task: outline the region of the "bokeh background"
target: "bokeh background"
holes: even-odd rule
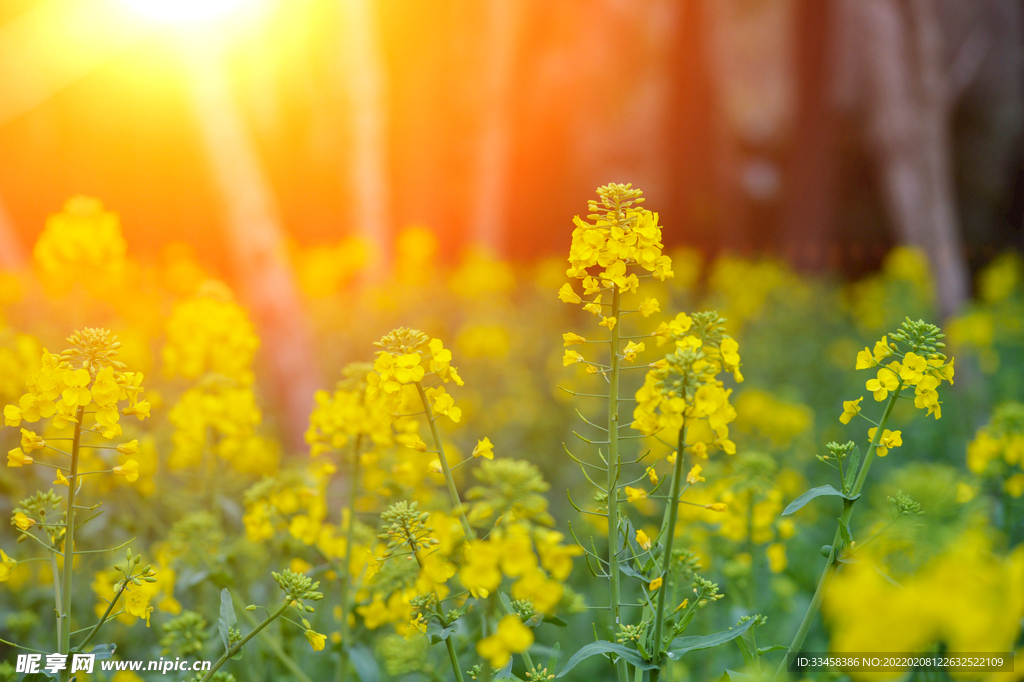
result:
[[[669,240],[710,250],[771,251],[809,268],[859,273],[877,267],[888,245],[907,241],[941,252],[950,241],[950,272],[981,265],[1003,246],[1021,244],[1021,127],[1024,120],[1021,8],[1014,0],[867,0],[677,0],[518,2],[355,0],[249,0],[214,21],[155,21],[124,0],[7,0],[0,9],[0,182],[6,259],[25,252],[49,215],[74,193],[97,195],[121,214],[132,249],[154,255],[174,240],[192,243],[210,265],[227,266],[236,247],[224,235],[240,193],[257,190],[279,236],[306,245],[334,242],[346,234],[366,234],[387,256],[399,227],[422,223],[438,233],[446,259],[475,242],[520,259],[563,250],[566,221],[598,184],[619,179],[641,185],[663,216]],[[960,282],[950,295],[952,306],[970,285]]]
[[[737,455],[713,457],[698,502],[729,499],[728,515],[688,509],[684,539],[731,600],[695,624],[700,634],[725,629],[750,612],[770,613],[765,640],[788,643],[813,591],[836,518],[824,504],[785,521],[778,514],[803,489],[824,483],[822,443],[865,437],[838,422],[843,402],[864,394],[865,373],[853,372],[855,354],[911,316],[943,324],[957,369],[938,422],[901,406],[892,416],[905,444],[876,467],[858,533],[884,526],[900,491],[921,503],[927,515],[885,545],[889,572],[913,587],[894,613],[873,608],[895,601],[880,580],[844,591],[864,598],[834,607],[812,631],[807,649],[870,650],[897,620],[915,646],[1019,647],[1024,594],[1024,266],[1024,9],[1016,0],[516,0],[225,0],[224,14],[190,19],[186,0],[4,0],[0,16],[0,399],[15,403],[44,346],[59,351],[72,328],[103,324],[122,336],[126,361],[146,374],[155,418],[131,433],[146,443],[144,485],[109,484],[117,494],[93,541],[138,537],[150,545],[194,532],[201,502],[161,492],[201,475],[176,467],[174,408],[191,384],[169,368],[167,349],[191,337],[226,348],[247,315],[259,340],[253,391],[261,411],[232,460],[219,462],[222,517],[204,551],[233,588],[260,593],[258,572],[294,558],[323,569],[323,556],[283,529],[267,548],[244,540],[243,493],[261,479],[292,476],[309,462],[304,437],[315,390],[333,387],[346,363],[371,359],[372,342],[396,326],[416,327],[445,340],[466,383],[456,394],[466,417],[444,435],[455,457],[464,457],[487,434],[499,455],[532,461],[550,484],[547,498],[560,531],[574,515],[563,491],[587,496],[581,475],[562,454],[580,407],[555,386],[587,385],[562,359],[563,332],[593,333],[593,321],[558,302],[573,222],[599,184],[632,181],[659,215],[676,277],[653,287],[665,318],[683,310],[720,309],[741,346],[745,382],[735,390]],[[28,633],[45,647],[52,589],[23,564],[0,602],[0,633]],[[416,454],[389,452],[375,473],[395,487],[367,509],[439,483]],[[177,555],[170,596],[216,620],[216,596],[201,570]],[[406,648],[396,620],[359,635],[384,670]],[[0,470],[0,503],[5,511],[50,478]],[[677,667],[678,679],[717,679],[724,666],[742,666],[732,649]],[[109,635],[139,657],[159,654],[157,627],[174,613],[168,610],[145,637],[125,627]],[[544,639],[571,650],[589,640],[589,613]],[[605,598],[578,561],[570,586],[592,606]],[[188,317],[211,299],[242,317]],[[244,671],[253,680],[282,672],[247,656]],[[337,480],[324,493],[333,513],[346,494]],[[653,507],[632,514],[638,527],[654,518]],[[4,450],[17,446],[16,429],[4,429]],[[311,660],[310,674],[325,674],[330,664]],[[638,365],[659,359],[652,342]],[[635,391],[642,377],[634,372],[623,393]]]

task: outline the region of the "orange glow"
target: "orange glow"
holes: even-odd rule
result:
[[[250,0],[122,0],[133,10],[150,19],[158,22],[170,24],[183,24],[207,21],[223,16]]]

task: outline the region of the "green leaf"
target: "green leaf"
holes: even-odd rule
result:
[[[742,636],[733,640],[739,648],[743,657],[745,664],[749,667],[753,667],[755,662],[753,653],[750,648],[750,646]]]
[[[631,577],[636,578],[644,582],[648,582],[647,578],[642,574],[632,568],[628,565],[628,561],[624,560],[619,564],[619,568],[622,573]]]
[[[711,635],[683,637],[673,640],[667,653],[669,658],[677,660],[690,651],[712,648],[728,642],[740,636],[753,625],[755,619],[751,618],[742,624],[728,630],[719,632]]]
[[[221,593],[220,616],[218,622],[218,629],[226,651],[230,650],[230,642],[229,635],[230,629],[237,627],[237,621],[232,598],[228,589],[224,588]]]
[[[839,525],[839,531],[845,546],[849,547],[852,542],[851,534],[848,526],[841,517],[838,519]]]
[[[830,485],[826,484],[809,490],[802,494],[786,507],[782,514],[783,516],[791,514],[799,510],[814,498],[822,496],[838,496],[850,501],[858,499],[861,495],[849,496],[844,494]]]
[[[560,643],[557,641],[555,642],[548,660],[548,670],[553,671],[556,669],[556,665],[557,661],[560,656]]]
[[[430,644],[436,644],[448,639],[454,633],[458,631],[459,627],[459,621],[457,621],[450,626],[442,628],[440,624],[436,622],[431,622],[427,627],[426,634]]]
[[[850,489],[854,483],[857,471],[857,467],[861,458],[861,454],[859,446],[856,446],[847,460],[847,468],[844,479],[844,486],[846,489]]]
[[[736,682],[750,682],[755,679],[752,675],[738,672],[726,669],[722,679],[727,681]]]
[[[365,646],[346,647],[346,650],[349,661],[352,665],[360,682],[380,682],[380,671],[379,666],[372,652]]]
[[[568,622],[559,617],[555,616],[545,615],[543,619],[543,622],[554,625],[558,627],[568,627]]]
[[[783,650],[787,650],[789,646],[785,645],[779,644],[765,647],[761,647],[757,649],[757,655],[762,656],[767,653],[775,651]]]
[[[110,659],[118,646],[113,643],[109,644],[101,644],[94,646],[90,653],[94,655],[96,660],[103,660]]]
[[[648,670],[658,668],[657,664],[645,661],[636,650],[630,649],[620,644],[601,640],[591,643],[581,648],[567,661],[565,666],[556,677],[562,677],[582,661],[593,656],[605,654],[616,654],[640,670]]]

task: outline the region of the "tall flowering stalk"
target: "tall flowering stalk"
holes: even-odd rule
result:
[[[372,371],[368,376],[368,394],[374,396],[382,392],[386,396],[392,396],[397,409],[403,386],[414,386],[430,430],[433,448],[429,448],[420,438],[412,447],[436,454],[438,466],[443,473],[452,509],[457,515],[466,540],[473,541],[476,537],[468,521],[436,423],[442,415],[457,423],[461,420],[462,412],[441,384],[425,388],[422,381],[429,375],[435,376],[438,384],[453,382],[461,386],[463,382],[456,369],[450,363],[452,356],[440,339],[432,339],[420,331],[401,328],[391,332],[375,344],[379,349]],[[454,674],[458,682],[462,682],[463,676],[452,637],[446,637],[445,642]],[[423,564],[414,538],[410,548],[422,570]]]
[[[48,551],[54,568],[57,623],[57,651],[66,657],[71,651],[74,556],[85,551],[75,551],[75,529],[90,519],[77,520],[78,510],[97,508],[80,505],[78,497],[86,476],[108,474],[121,476],[131,483],[139,478],[139,464],[129,456],[138,452],[138,440],[133,440],[116,445],[100,445],[84,442],[95,435],[108,442],[122,435],[121,415],[133,415],[141,420],[149,416],[150,404],[138,398],[143,390],[141,373],[125,371],[127,367],[116,358],[121,343],[107,330],[87,328],[68,337],[70,348],[59,354],[43,353],[41,370],[27,382],[28,392],[22,395],[17,405],[7,405],[4,410],[5,425],[14,427],[48,418],[56,431],[72,430],[70,436],[45,439],[33,430],[22,428],[21,447],[10,450],[7,456],[8,467],[45,466],[55,470],[55,485],[67,486],[63,517],[59,523],[46,517],[58,509],[60,498],[52,493],[35,495],[19,504],[12,521],[24,538],[32,540]],[[116,603],[131,587],[155,581],[154,573],[148,565],[139,573],[134,572],[140,558],[131,559],[130,552],[126,566],[117,566],[125,577],[115,588],[115,596],[104,613],[78,646],[89,643],[104,623],[124,611],[113,613]],[[105,469],[81,471],[82,447],[110,451],[111,456],[128,457],[120,463]],[[132,595],[126,608],[131,614],[147,618],[152,609],[140,592]],[[31,454],[38,451],[64,456],[63,464],[42,461]],[[68,441],[68,450],[60,449],[51,442]],[[72,674],[67,666],[60,674],[63,681]],[[62,561],[58,581],[57,557]],[[45,540],[35,534],[42,529]]]
[[[310,447],[310,453],[314,458],[329,453],[340,458],[340,470],[347,478],[349,485],[348,498],[341,516],[339,528],[344,532],[343,550],[337,558],[340,607],[340,655],[336,680],[343,682],[348,676],[349,619],[353,611],[354,579],[352,567],[356,541],[355,535],[357,504],[361,473],[361,459],[364,453],[393,442],[391,425],[392,417],[384,395],[368,396],[366,378],[372,367],[363,363],[353,363],[344,369],[344,377],[333,392],[319,391],[314,396],[316,405],[311,415],[305,438]]]
[[[672,343],[672,347],[663,360],[656,362],[646,376],[644,384],[637,392],[633,427],[648,436],[677,432],[671,483],[658,542],[661,552],[660,573],[653,579],[659,583],[650,640],[645,647],[655,668],[651,670],[651,682],[658,679],[669,648],[665,633],[670,633],[669,640],[681,634],[692,617],[692,610],[676,609],[671,615],[666,612],[679,506],[683,493],[692,485],[703,481],[701,464],[695,463],[684,477],[684,451],[698,458],[707,458],[708,447],[716,447],[732,455],[737,450],[729,437],[729,425],[737,416],[729,400],[732,389],[726,389],[718,376],[723,372],[731,372],[736,381],[742,381],[738,343],[724,332],[724,320],[716,312],[701,312],[691,316],[681,314],[655,331],[658,344]],[[688,428],[699,420],[706,420],[713,438],[710,443],[695,439],[687,441]],[[720,505],[709,505],[714,510]]]
[[[913,405],[938,419],[942,417],[938,389],[943,380],[952,384],[954,372],[953,359],[949,359],[941,352],[943,335],[938,327],[920,320],[915,322],[907,318],[898,330],[880,339],[870,351],[867,347],[856,355],[855,370],[875,370],[876,376],[866,381],[865,388],[872,393],[874,401],[886,403],[878,423],[861,413],[863,397],[844,402],[840,421],[846,425],[859,416],[873,425],[867,432],[869,444],[863,459],[853,442],[828,444],[829,454],[817,458],[837,470],[841,491],[827,485],[810,491],[790,504],[782,514],[794,513],[815,496],[830,495],[843,497],[844,505],[832,543],[823,548],[827,561],[810,604],[775,676],[782,676],[791,656],[799,651],[814,619],[821,608],[825,595],[843,560],[850,560],[855,551],[855,544],[850,526],[854,506],[863,493],[869,472],[875,457],[883,457],[903,443],[901,431],[886,429],[896,404],[901,397],[911,399],[904,391],[914,388]]]
[[[456,680],[464,679],[455,642],[455,630],[469,626],[467,616],[474,604],[480,628],[474,628],[476,653],[484,660],[469,670],[472,679],[490,679],[493,670],[511,669],[513,654],[519,654],[531,679],[542,674],[528,652],[534,641],[533,628],[556,611],[566,589],[563,584],[572,569],[572,557],[579,554],[578,547],[562,545],[563,535],[543,527],[553,523],[541,492],[548,489],[536,467],[527,462],[495,457],[494,446],[487,437],[477,441],[471,457],[454,465],[446,452],[437,423],[444,418],[460,423],[463,414],[444,384],[464,384],[441,340],[415,330],[397,329],[382,337],[372,371],[368,376],[367,398],[384,397],[394,420],[396,442],[432,458],[428,469],[443,476],[453,518],[444,513],[421,511],[417,502],[397,502],[382,515],[388,547],[378,563],[396,559],[415,560],[419,571],[412,599],[404,595],[395,603],[396,592],[376,598],[362,613],[369,616],[386,610],[385,602],[412,606],[413,617],[407,626],[427,634],[433,643],[444,642]],[[481,484],[467,491],[464,503],[452,471],[472,461],[480,461],[472,472]],[[425,417],[431,435],[429,444],[405,425],[409,419]],[[442,607],[446,598],[459,600],[466,595],[465,603],[446,611]],[[451,597],[451,582],[456,576],[463,591]],[[507,577],[510,581],[505,592],[502,584]]]
[[[445,349],[440,339],[432,339],[420,331],[401,328],[391,332],[375,345],[379,348],[372,372],[368,376],[369,387],[368,392],[372,397],[382,391],[385,396],[394,396],[396,409],[403,385],[415,387],[422,412],[418,413],[426,418],[431,434],[433,449],[416,443],[415,448],[437,455],[438,463],[444,475],[450,502],[467,540],[476,539],[468,520],[435,422],[443,415],[456,423],[461,422],[462,410],[455,405],[454,398],[446,392],[443,384],[453,382],[460,387],[464,383],[457,371],[450,363],[452,358],[450,350]],[[422,384],[426,378],[435,378],[435,383],[427,388]]]
[[[563,302],[580,305],[588,312],[600,318],[598,325],[608,330],[608,341],[591,341],[574,333],[563,334],[566,347],[591,343],[608,343],[608,364],[589,360],[576,350],[565,350],[564,365],[583,364],[588,373],[601,375],[608,381],[608,396],[595,394],[590,397],[607,398],[607,422],[599,428],[607,434],[607,458],[599,452],[603,465],[585,465],[604,471],[607,500],[607,515],[609,534],[605,574],[609,581],[609,606],[614,628],[622,625],[621,608],[620,561],[622,554],[624,527],[621,517],[620,480],[624,464],[620,451],[622,421],[620,417],[620,387],[623,361],[631,363],[644,348],[644,344],[633,340],[649,336],[623,337],[621,320],[624,315],[639,312],[645,317],[659,310],[658,301],[649,297],[635,309],[623,309],[623,295],[637,293],[641,277],[654,277],[662,281],[673,276],[670,258],[662,253],[661,231],[656,214],[642,208],[642,192],[628,185],[610,184],[597,189],[598,199],[589,201],[590,223],[576,216],[569,257],[568,276],[582,285],[584,299],[569,282],[564,284],[557,295]],[[620,657],[615,666],[619,682],[627,682],[626,660]]]

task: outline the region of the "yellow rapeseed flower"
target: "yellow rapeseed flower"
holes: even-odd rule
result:
[[[472,452],[473,458],[482,457],[493,460],[494,458],[493,445],[486,436],[484,439],[478,441]]]
[[[883,367],[878,370],[876,378],[868,380],[866,383],[867,390],[872,391],[875,401],[883,401],[887,397],[889,392],[894,391],[899,387],[899,379],[895,370],[888,367]]]
[[[0,582],[6,582],[17,565],[17,561],[13,560],[2,550],[0,550]]]
[[[18,468],[24,466],[30,465],[35,461],[32,457],[24,453],[21,448],[14,448],[8,452],[7,459],[7,467]]]
[[[314,651],[320,651],[325,648],[326,640],[326,636],[308,628],[305,632],[305,636]]]
[[[139,477],[139,463],[132,459],[128,459],[121,465],[113,467],[113,473],[119,475],[124,476],[128,482],[135,482]]]
[[[14,513],[13,520],[14,524],[19,530],[26,531],[31,527],[36,524],[35,520],[27,516],[21,512]]]
[[[849,424],[853,417],[857,416],[861,410],[860,404],[864,397],[860,397],[855,400],[849,401],[843,401],[843,406],[844,410],[839,418],[842,424]]]
[[[586,339],[580,335],[570,332],[566,332],[568,333],[563,333],[564,346],[567,347],[571,345],[580,345],[586,343]]]
[[[493,668],[500,668],[507,663],[512,654],[525,652],[533,643],[534,639],[533,632],[519,621],[515,616],[507,615],[499,622],[496,633],[479,641],[476,646],[477,653],[489,661]]]
[[[886,428],[879,439],[876,451],[879,457],[885,457],[890,449],[898,447],[902,445],[902,439],[900,430],[892,431]],[[868,432],[869,438],[873,439],[878,427],[872,427]]]
[[[626,486],[624,490],[626,494],[626,498],[628,502],[634,503],[640,500],[647,498],[647,492],[643,489]]]

